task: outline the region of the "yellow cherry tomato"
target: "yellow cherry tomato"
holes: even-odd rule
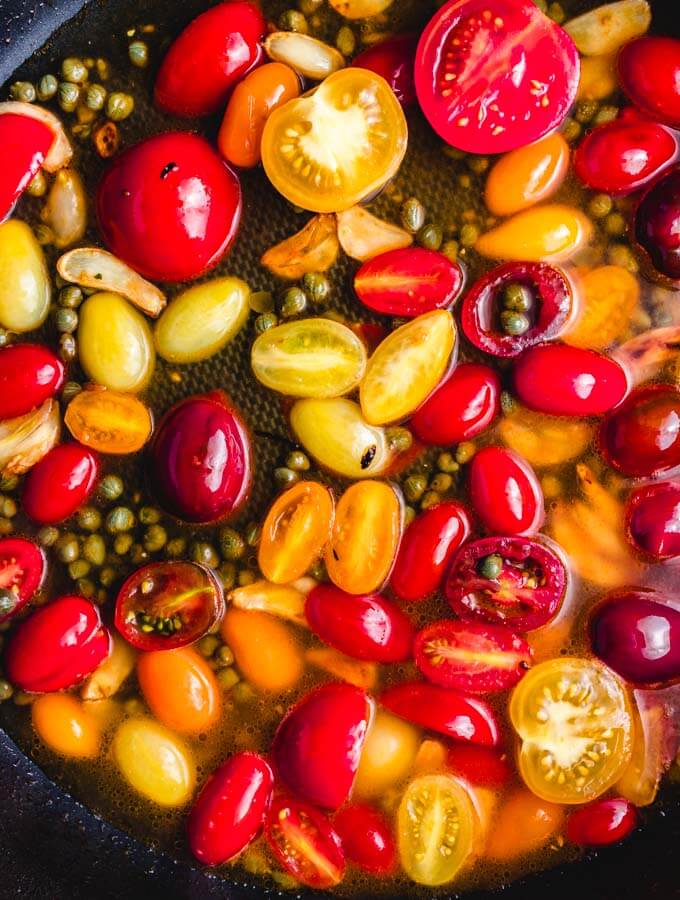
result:
[[[102,292],[90,296],[81,307],[78,334],[78,345],[81,365],[91,380],[110,389],[137,394],[147,385],[153,373],[155,362],[155,354],[151,330],[145,318],[125,298],[112,293]]]
[[[499,424],[499,432],[504,443],[515,451],[534,467],[540,468],[560,465],[580,457],[589,446],[593,437],[593,427],[586,422],[562,417],[552,417],[521,408],[509,415],[503,416]]]
[[[68,694],[55,693],[42,695],[35,700],[31,708],[33,728],[44,743],[55,752],[66,757],[77,759],[95,758],[99,752],[101,741],[101,729],[96,719],[90,715],[82,703],[74,697]]]
[[[64,417],[64,421],[71,434],[81,443],[103,453],[112,454],[129,454],[139,451],[149,440],[153,426],[153,417],[148,407],[133,395],[96,387],[80,391],[69,404]]]
[[[631,319],[639,303],[640,287],[638,280],[626,269],[615,265],[605,265],[592,270],[580,276],[580,311],[574,327],[564,335],[564,341],[574,346],[598,350],[603,350],[619,339],[629,328]]]
[[[611,95],[617,89],[616,54],[613,54],[582,58],[578,91],[578,100],[595,100],[600,101]]]
[[[262,155],[265,171],[275,188],[294,205],[317,212],[336,212],[347,209],[376,192],[396,174],[405,154],[408,136],[406,120],[400,104],[384,79],[369,70],[358,68],[347,68],[329,75],[315,90],[276,109],[266,122],[262,142]]]
[[[366,737],[354,786],[354,793],[361,798],[368,799],[380,797],[389,789],[404,781],[411,771],[417,756],[420,744],[420,734],[414,726],[382,709],[378,709]]]
[[[515,789],[503,802],[494,819],[485,853],[486,856],[498,862],[508,862],[529,853],[537,851],[559,832],[565,822],[565,814],[562,807],[545,801],[523,788]]]
[[[21,333],[34,330],[42,325],[48,314],[51,295],[50,281],[44,254],[30,227],[23,222],[16,220],[10,220],[0,225],[0,325],[12,332]]]
[[[403,522],[403,505],[400,493],[389,484],[371,480],[354,484],[347,489],[337,504],[335,520],[325,557],[327,571],[330,578],[340,589],[352,594],[367,594],[379,589],[387,579],[395,561],[401,538]]]
[[[191,798],[196,780],[196,767],[190,749],[168,729],[154,720],[144,717],[134,717],[121,723],[114,736],[112,744],[113,756],[123,776],[133,789],[158,805],[165,807],[184,806]]]
[[[548,198],[560,187],[567,173],[569,162],[569,146],[563,137],[557,132],[536,142],[507,153],[499,159],[490,171],[485,188],[485,199],[488,209],[496,216],[509,216]]]
[[[295,686],[303,674],[304,659],[301,647],[288,626],[278,619],[266,613],[257,611],[244,611],[232,607],[227,610],[221,629],[222,636],[233,652],[238,669],[246,680],[256,689],[277,693],[289,690]]]
[[[578,209],[561,204],[548,204],[522,211],[481,236],[475,244],[475,249],[483,256],[495,259],[556,262],[565,261],[589,242],[593,230],[591,221]]]
[[[324,486],[316,482],[302,481],[279,496],[270,509],[263,525],[258,554],[258,563],[263,574],[272,582],[283,585],[303,576],[320,557],[330,536],[334,513],[334,504],[331,492]]]
[[[166,726],[179,733],[195,735],[206,732],[218,722],[221,710],[220,690],[214,674],[204,657],[189,646],[176,649],[141,653],[137,663],[137,675],[141,691],[154,716]]]
[[[446,310],[434,310],[411,320],[387,336],[376,349],[369,361],[360,389],[360,400],[362,411],[367,422],[374,425],[383,425],[404,419],[416,410],[436,388],[449,368],[456,341],[456,327],[451,313]]]
[[[380,14],[389,8],[392,4],[394,0],[329,0],[331,7],[347,19],[360,19],[375,16]]]

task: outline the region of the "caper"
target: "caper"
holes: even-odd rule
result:
[[[272,312],[274,309],[274,301],[273,294],[269,291],[258,291],[250,293],[249,302],[250,309],[259,314]]]
[[[20,706],[30,706],[37,697],[37,694],[25,692],[20,690],[13,692],[12,698],[15,705]]]
[[[109,587],[114,583],[117,577],[116,570],[111,566],[106,566],[99,571],[99,581],[102,586]]]
[[[69,577],[76,582],[79,579],[85,578],[89,573],[92,565],[85,559],[78,559],[68,565],[68,569]]]
[[[477,241],[479,239],[480,233],[479,227],[471,223],[465,223],[460,230],[459,236],[460,242],[463,247],[472,247]]]
[[[13,532],[14,528],[13,524],[11,520],[5,517],[0,517],[0,535],[5,536],[9,535]]]
[[[31,103],[35,101],[36,97],[36,88],[32,83],[25,81],[19,81],[14,83],[10,87],[10,97],[14,100],[27,103]]]
[[[80,509],[77,514],[77,520],[79,527],[84,530],[93,532],[98,530],[101,525],[101,513],[96,508],[87,506]]]
[[[95,67],[98,76],[102,81],[106,81],[110,76],[110,65],[108,61],[103,58],[97,58],[95,62]]]
[[[626,269],[635,275],[639,270],[639,264],[632,251],[627,245],[615,243],[610,245],[607,249],[607,258],[610,263]]]
[[[356,38],[351,28],[345,25],[340,28],[336,36],[335,44],[338,50],[346,57],[350,57],[354,54],[356,47]]]
[[[404,506],[404,528],[408,527],[415,519],[417,514],[415,509],[409,505]]]
[[[440,471],[446,473],[453,473],[458,471],[460,467],[459,463],[458,463],[450,452],[442,452],[437,459],[437,466]]]
[[[583,100],[577,103],[575,113],[576,121],[582,124],[586,124],[591,120],[598,110],[598,103],[593,100]]]
[[[98,566],[102,566],[106,559],[106,545],[101,535],[97,534],[92,534],[87,537],[83,543],[83,555],[85,559],[93,565]]]
[[[108,97],[106,103],[106,114],[109,119],[115,122],[124,120],[131,115],[134,110],[134,100],[131,95],[121,92],[113,92]]]
[[[78,314],[75,310],[66,308],[58,308],[55,312],[54,319],[56,328],[60,333],[71,334],[77,329],[79,319]]]
[[[472,155],[468,158],[467,163],[468,167],[476,174],[480,175],[487,171],[490,165],[490,161],[488,157]]]
[[[514,282],[507,285],[503,291],[503,304],[506,309],[518,312],[527,312],[531,307],[532,303],[532,299],[528,290],[524,285]]]
[[[152,525],[160,522],[161,516],[161,512],[156,507],[144,506],[139,509],[139,520],[142,525]]]
[[[13,518],[17,513],[18,509],[16,501],[10,497],[2,496],[4,497],[0,497],[0,515],[7,518]]]
[[[135,67],[143,68],[147,66],[149,59],[149,48],[145,41],[137,40],[131,42],[128,48],[128,54],[131,62]]]
[[[82,84],[88,80],[88,70],[82,59],[75,57],[68,57],[63,60],[61,67],[61,74],[64,81],[76,84]]]
[[[592,123],[594,125],[599,125],[606,124],[616,119],[619,113],[619,109],[613,105],[602,105],[594,117]]]
[[[553,2],[548,6],[547,13],[549,17],[558,24],[562,24],[566,18],[566,14],[561,4],[557,2]]]
[[[503,569],[503,560],[501,556],[496,554],[492,554],[483,558],[480,562],[478,568],[480,575],[484,578],[491,580],[495,579],[499,576]]]
[[[85,96],[85,104],[88,109],[96,112],[102,110],[106,102],[108,92],[103,86],[97,83],[88,85]]]
[[[223,527],[219,534],[220,547],[222,555],[226,560],[236,560],[241,558],[244,554],[246,550],[246,543],[242,536],[234,529],[230,527]]]
[[[451,475],[447,473],[439,473],[430,481],[430,489],[439,493],[445,493],[450,490],[453,484],[453,479]]]
[[[14,693],[14,689],[10,682],[5,679],[0,679],[0,702],[4,702],[10,699]]]
[[[58,303],[60,307],[72,309],[77,309],[82,303],[84,298],[83,291],[76,285],[68,285],[59,292],[58,299]]]
[[[516,406],[514,397],[508,391],[502,391],[500,397],[500,401],[502,412],[506,415],[511,415],[515,410],[515,406]]]
[[[287,467],[278,467],[273,471],[274,478],[278,484],[284,487],[290,486],[298,482],[300,479],[299,473]]]
[[[304,14],[297,10],[290,9],[281,13],[278,21],[279,27],[282,31],[289,31],[304,34],[308,34],[309,28],[307,20]]]
[[[119,556],[125,556],[130,550],[134,541],[132,535],[125,533],[116,536],[113,543],[113,549],[115,554]]]
[[[327,299],[330,293],[330,283],[327,277],[322,273],[314,272],[304,274],[302,281],[302,287],[308,298],[314,303],[322,303]]]
[[[627,225],[626,220],[622,214],[618,212],[612,212],[605,220],[604,224],[606,233],[612,236],[620,236],[625,233]]]
[[[190,554],[192,560],[197,563],[215,568],[219,565],[220,559],[219,555],[214,546],[207,542],[195,542],[191,545]]]
[[[456,450],[456,460],[460,465],[464,465],[472,459],[476,451],[476,445],[470,441],[460,443]]]
[[[245,532],[245,538],[246,542],[249,547],[255,547],[259,544],[261,536],[261,528],[257,523],[253,522],[247,525]]]
[[[57,555],[61,562],[68,564],[78,559],[80,555],[80,546],[77,537],[72,533],[66,533],[59,538],[56,545]]]
[[[102,496],[108,500],[116,500],[122,496],[124,489],[124,484],[121,478],[116,475],[107,475],[102,480],[99,486],[99,490]]]
[[[234,664],[234,655],[230,648],[226,645],[221,645],[215,654],[215,657],[221,667],[230,666]]]
[[[81,595],[87,598],[92,598],[95,594],[96,590],[96,586],[93,581],[87,578],[79,578],[76,583],[79,591]]]
[[[60,357],[64,362],[69,363],[75,359],[77,352],[77,346],[76,341],[72,334],[65,333],[61,335],[59,343],[59,353]]]
[[[441,248],[441,253],[453,262],[457,262],[460,247],[458,241],[454,240],[447,240]]]
[[[278,319],[276,315],[271,312],[260,314],[255,320],[254,326],[256,334],[261,334],[278,324]]]
[[[181,537],[177,537],[170,540],[167,544],[165,549],[166,555],[170,558],[179,558],[185,555],[186,549],[186,539]]]
[[[390,427],[386,433],[386,437],[389,447],[397,453],[402,453],[410,449],[413,443],[413,436],[409,429],[402,427]]]
[[[19,481],[18,476],[6,474],[7,475],[0,475],[0,490],[5,491],[14,491],[18,487]]]
[[[598,194],[591,198],[588,204],[588,211],[593,217],[598,219],[605,218],[611,211],[613,207],[613,202],[611,197],[605,194]]]
[[[424,494],[420,504],[421,509],[425,510],[437,505],[441,502],[441,495],[436,491],[430,490]]]
[[[54,545],[59,538],[59,530],[53,526],[45,526],[39,530],[37,534],[37,539],[41,546],[46,547],[50,547]]]
[[[149,555],[144,546],[138,543],[134,543],[130,549],[130,557],[134,566],[139,566],[148,561]]]
[[[286,462],[286,466],[292,470],[301,472],[309,470],[311,464],[308,456],[302,450],[293,450],[287,457]]]
[[[61,398],[64,403],[68,403],[77,395],[82,392],[82,386],[77,382],[73,381],[69,381],[64,384],[61,393]]]
[[[37,99],[42,102],[50,101],[57,93],[59,84],[57,78],[51,74],[43,75],[38,82],[36,90]]]
[[[80,97],[80,87],[76,84],[69,82],[63,82],[59,83],[58,98],[59,105],[63,111],[69,113],[75,110]]]
[[[135,526],[135,517],[133,512],[128,507],[122,506],[118,506],[111,510],[108,514],[106,518],[105,524],[108,531],[112,534],[129,531]]]
[[[16,608],[18,600],[17,594],[12,590],[5,588],[0,588],[0,617],[9,616]]]
[[[224,591],[229,591],[234,587],[237,577],[237,571],[235,563],[230,561],[227,561],[220,564],[216,572]]]
[[[31,180],[26,188],[26,192],[31,196],[36,197],[41,197],[47,192],[47,180],[42,170],[39,170]]]
[[[257,575],[252,571],[248,569],[244,569],[238,572],[238,582],[239,586],[243,587],[254,583],[257,579]]]
[[[224,691],[230,690],[238,684],[240,680],[240,676],[233,667],[227,667],[219,670],[216,674],[216,678],[220,688]]]
[[[401,208],[401,221],[404,228],[412,234],[416,234],[424,226],[426,212],[422,203],[415,197],[409,197],[403,204]]]
[[[503,331],[507,334],[513,336],[519,336],[524,334],[530,329],[531,325],[529,318],[525,314],[508,310],[503,310],[500,315],[500,320]]]
[[[143,542],[146,549],[149,553],[154,553],[159,551],[164,547],[167,542],[167,532],[165,528],[159,524],[151,524],[145,532]]]
[[[218,637],[214,635],[208,634],[201,638],[197,643],[197,647],[200,653],[206,658],[210,658],[220,645],[220,641]]]
[[[425,475],[419,473],[413,474],[407,477],[403,484],[404,494],[408,502],[416,502],[421,498],[427,487],[427,479]]]
[[[301,314],[305,311],[307,304],[307,296],[303,290],[299,287],[291,287],[284,292],[281,298],[281,302],[280,311],[283,318],[290,318]]]
[[[443,231],[441,227],[434,223],[428,223],[421,228],[417,234],[417,241],[423,248],[436,251],[441,247],[443,240]]]
[[[567,142],[573,142],[579,138],[582,130],[581,125],[572,118],[568,118],[565,119],[561,129],[563,136]]]
[[[325,563],[323,559],[317,559],[308,572],[309,576],[318,582],[324,582],[328,581],[328,575]]]
[[[325,1],[326,0],[298,0],[298,6],[302,13],[306,15],[311,15],[319,10]]]

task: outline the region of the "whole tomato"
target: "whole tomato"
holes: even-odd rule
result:
[[[638,108],[654,119],[674,127],[680,126],[680,40],[664,36],[646,36],[630,42],[621,51],[618,57],[619,80],[624,91]]]
[[[56,446],[34,466],[27,476],[23,487],[22,502],[25,513],[34,521],[44,525],[59,523],[74,514],[90,495],[95,487],[99,471],[99,458],[95,452],[75,442]]]
[[[413,103],[416,98],[414,78],[414,67],[417,42],[417,36],[406,34],[387,39],[363,51],[352,62],[353,66],[369,69],[384,78],[392,89],[402,106],[407,106]]]
[[[396,860],[396,847],[390,823],[382,813],[367,804],[356,804],[345,806],[335,817],[333,823],[340,837],[346,858],[360,868],[375,875],[386,875],[393,872]]]
[[[544,518],[544,502],[542,492],[535,474],[529,465],[516,452],[500,447],[486,447],[476,454],[470,466],[469,488],[471,501],[475,511],[488,530],[495,534],[526,536],[534,533],[540,528]]]
[[[592,847],[606,846],[623,840],[631,834],[638,822],[638,815],[634,806],[626,799],[622,797],[601,799],[577,809],[570,815],[567,825],[567,837],[571,842],[581,846]]]
[[[680,484],[672,482],[663,482],[643,486],[635,491],[629,499],[627,507],[627,527],[629,536],[638,550],[656,559],[668,559],[680,556]]]
[[[608,415],[602,423],[599,437],[600,447],[608,462],[621,473],[630,476],[651,476],[664,474],[680,466],[680,391],[674,385],[656,384],[638,388],[631,392],[622,404]]]
[[[645,263],[658,274],[658,280],[669,282],[676,288],[680,287],[680,166],[675,166],[650,185],[639,202],[634,217],[634,242]]]
[[[47,347],[35,344],[18,344],[0,350],[0,420],[22,416],[56,394],[61,387],[64,377],[64,365]]]
[[[416,412],[411,421],[414,432],[424,443],[444,445],[466,441],[483,432],[499,414],[501,385],[500,378],[496,371],[487,366],[473,363],[465,363],[456,367],[451,374]]]

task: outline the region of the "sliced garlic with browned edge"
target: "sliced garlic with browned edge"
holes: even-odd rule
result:
[[[332,214],[323,214],[313,217],[300,231],[267,250],[261,258],[261,264],[276,276],[291,280],[298,280],[309,272],[326,272],[335,262],[339,252],[336,217]]]
[[[41,406],[22,416],[0,422],[0,476],[5,477],[17,476],[25,473],[37,463],[58,443],[61,431],[61,420],[58,402],[53,399],[48,399]]]
[[[61,122],[58,117],[48,110],[40,106],[19,101],[0,102],[0,115],[5,114],[23,115],[40,121],[49,127],[54,132],[54,140],[41,166],[47,171],[53,173],[68,165],[72,158],[73,152],[71,145],[65,133]]]
[[[53,233],[55,246],[60,250],[80,241],[84,236],[87,226],[87,198],[82,180],[74,169],[63,169],[58,172],[50,189],[41,217]]]
[[[345,253],[352,258],[363,262],[389,251],[409,247],[413,241],[413,236],[400,227],[377,218],[361,207],[355,206],[345,211],[337,213],[338,237],[341,246]]]
[[[623,45],[647,32],[651,23],[651,9],[647,0],[619,0],[596,8],[567,22],[563,29],[570,35],[580,53],[590,57],[617,52]]]
[[[264,43],[265,52],[273,60],[287,64],[302,76],[317,81],[321,81],[329,75],[345,66],[345,59],[338,50],[323,42],[308,35],[291,32],[274,32],[268,36]]]
[[[233,589],[228,596],[228,601],[237,608],[245,611],[258,610],[285,619],[306,627],[305,608],[306,594],[311,590],[301,590],[297,583],[289,584],[275,584],[262,579],[251,584]],[[313,582],[312,587],[317,583]]]

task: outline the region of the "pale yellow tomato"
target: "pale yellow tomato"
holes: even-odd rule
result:
[[[10,220],[0,225],[0,325],[13,332],[22,333],[36,329],[44,322],[48,314],[51,295],[50,281],[46,263],[42,249],[29,226],[17,220]]]
[[[389,789],[403,782],[411,771],[417,756],[420,744],[420,734],[414,726],[382,709],[378,709],[366,737],[354,786],[354,792],[357,796],[367,799],[380,797]]]
[[[91,716],[82,702],[68,694],[53,693],[40,696],[33,703],[31,709],[33,727],[42,741],[56,753],[69,758],[80,759],[93,758],[98,755],[101,742],[101,729],[97,720]]]

